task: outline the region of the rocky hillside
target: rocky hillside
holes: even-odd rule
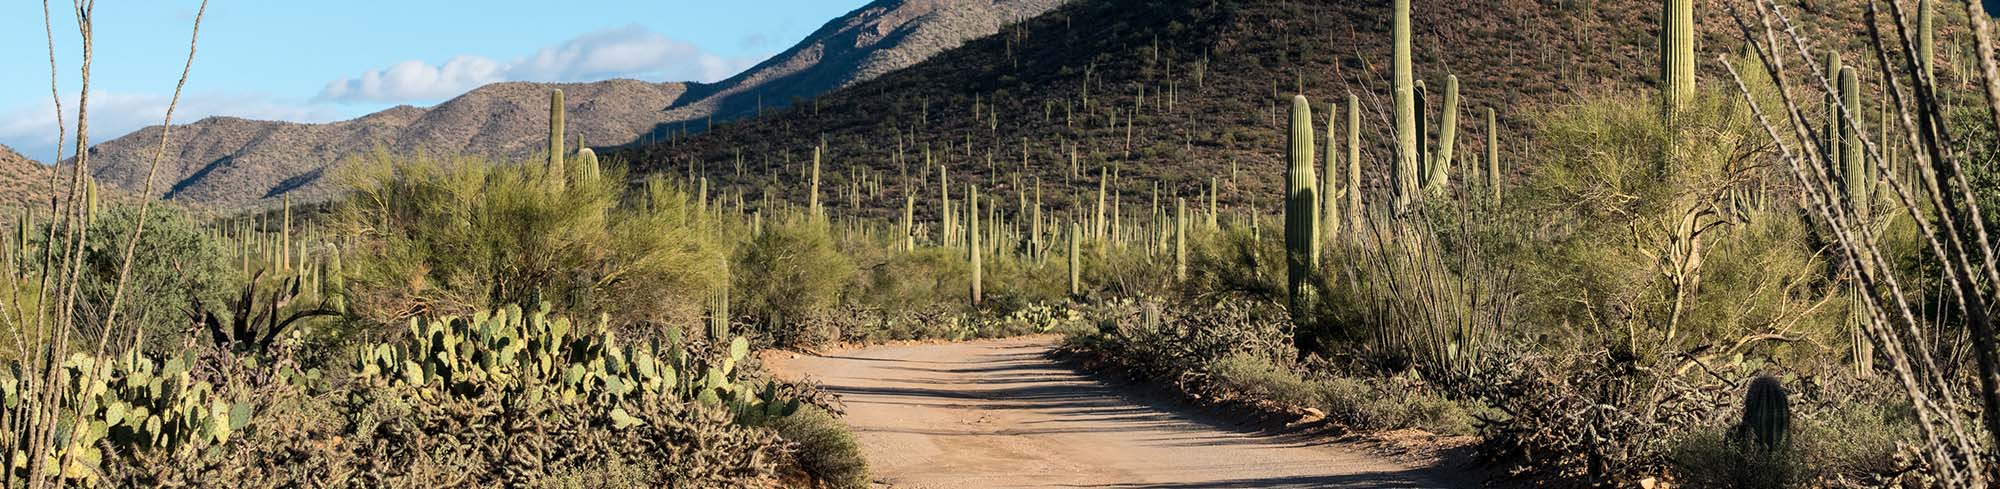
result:
[[[0,144],[0,209],[10,209],[6,211],[0,211],[0,216],[13,216],[11,209],[34,204],[45,204],[48,190],[49,167],[29,159],[6,146]]]
[[[671,120],[695,121],[712,115],[721,120],[755,113],[759,109],[791,105],[794,97],[808,98],[916,64],[936,54],[997,32],[1002,26],[1035,17],[1070,0],[878,0],[820,28],[801,43],[729,79],[695,89],[695,99],[668,112]]]
[[[485,86],[432,108],[397,107],[353,120],[324,124],[306,124],[213,117],[174,128],[154,194],[173,201],[224,208],[238,208],[289,193],[306,200],[332,195],[343,188],[333,169],[343,157],[381,148],[406,153],[422,151],[438,154],[469,153],[521,158],[534,153],[546,139],[549,90],[564,89],[571,133],[589,141],[628,142],[658,125],[657,112],[685,92],[685,84],[617,80],[580,84],[502,83]],[[159,142],[160,128],[156,126],[93,147],[92,171],[102,182],[135,192],[143,188],[150,159]]]
[[[1224,205],[1268,205],[1282,181],[1285,119],[1291,94],[1302,92],[1312,99],[1320,125],[1327,119],[1326,105],[1356,95],[1361,109],[1364,179],[1378,188],[1387,182],[1390,124],[1391,6],[1389,0],[1309,1],[1275,0],[1078,0],[1062,8],[895,72],[824,95],[817,102],[723,125],[691,138],[665,141],[622,155],[653,171],[702,174],[753,204],[772,190],[775,198],[803,203],[813,147],[825,141],[825,198],[838,208],[855,205],[846,190],[862,175],[888,189],[864,197],[857,212],[882,213],[901,208],[904,182],[935,194],[937,166],[925,167],[926,158],[948,169],[954,186],[972,182],[1009,199],[1039,179],[1052,206],[1065,207],[1072,191],[1094,193],[1100,168],[1113,168],[1120,178],[1111,184],[1127,198],[1143,204],[1158,184],[1165,202],[1176,195],[1195,199],[1218,177]],[[1497,109],[1503,166],[1511,173],[1532,162],[1528,116],[1549,106],[1574,102],[1581,94],[1649,95],[1656,77],[1657,2],[1644,0],[1573,2],[1498,0],[1469,9],[1455,2],[1414,2],[1415,74],[1430,85],[1432,120],[1437,120],[1446,75],[1457,75],[1462,85],[1458,154],[1483,153],[1484,108]],[[1700,19],[1701,81],[1719,88],[1725,75],[1714,56],[1742,48],[1727,15]],[[1795,13],[1801,25],[1856,30],[1860,2],[1843,0]],[[1943,46],[1964,32],[1949,21],[1940,26]],[[1859,59],[1859,39],[1852,39],[1848,59]],[[920,214],[933,202],[919,198]]]
[[[968,40],[992,34],[1004,23],[1033,16],[1056,6],[1061,0],[879,0],[829,23],[789,50],[730,79],[715,83],[655,83],[627,80],[567,84],[503,83],[485,86],[432,108],[398,107],[352,120],[325,124],[304,124],[215,117],[176,127],[155,195],[177,202],[228,209],[256,206],[284,194],[310,199],[334,195],[344,187],[335,177],[341,158],[381,147],[401,152],[467,153],[509,158],[527,158],[543,145],[549,90],[565,89],[570,134],[596,146],[623,145],[700,129],[715,121],[753,113],[760,107],[775,108],[905,67]],[[92,171],[108,185],[135,191],[141,189],[161,128],[151,127],[94,147]]]

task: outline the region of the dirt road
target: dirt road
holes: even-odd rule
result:
[[[1408,488],[1455,487],[1420,471],[1342,445],[1233,427],[1186,410],[1105,385],[1044,357],[1055,339],[1043,337],[932,345],[880,347],[837,352],[822,356],[779,357],[770,363],[781,376],[814,378],[842,397],[879,485],[896,488]]]

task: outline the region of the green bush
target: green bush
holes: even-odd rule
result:
[[[476,158],[402,157],[379,150],[356,164],[348,177],[357,191],[341,205],[333,226],[336,234],[356,241],[347,248],[351,308],[360,316],[385,322],[421,315],[463,314],[504,304],[552,304],[557,311],[580,318],[602,312],[631,321],[687,322],[701,315],[702,301],[724,287],[723,249],[710,216],[699,213],[685,193],[664,185],[648,185],[647,190],[625,198],[625,176],[620,168],[606,168],[601,178],[573,181],[559,189],[545,181],[534,165],[498,165]]]
[[[741,306],[740,313],[748,316],[781,346],[798,344],[793,325],[817,313],[829,310],[838,304],[854,270],[852,262],[836,249],[826,223],[798,213],[790,213],[776,218],[767,218],[761,234],[752,237],[737,251],[734,265],[736,292],[731,294]]]
[[[792,416],[780,420],[773,426],[781,439],[796,446],[792,456],[798,465],[815,478],[834,489],[859,489],[869,487],[869,475],[867,463],[853,432],[838,418],[821,408],[808,406]]]
[[[136,326],[146,343],[179,345],[193,314],[199,310],[222,311],[240,287],[242,276],[229,258],[232,254],[227,246],[202,231],[190,217],[167,206],[157,204],[149,211],[144,232],[134,252],[130,276],[122,296],[118,324]],[[91,225],[85,253],[85,267],[80,286],[85,304],[80,310],[98,319],[81,322],[88,327],[102,325],[124,262],[125,249],[138,223],[139,207],[118,204],[104,211]]]

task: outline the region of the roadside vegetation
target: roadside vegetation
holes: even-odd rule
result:
[[[1013,147],[990,140],[983,171],[967,171],[973,136],[934,135],[950,165],[898,126],[894,140],[864,144],[894,167],[823,167],[827,141],[775,169],[734,163],[728,185],[701,169],[643,160],[639,170],[568,144],[562,92],[551,93],[547,152],[526,162],[377,151],[349,163],[344,197],[213,218],[143,202],[99,205],[80,157],[47,209],[12,221],[0,273],[2,448],[13,456],[0,485],[867,487],[868,469],[834,395],[766,373],[756,352],[904,340],[961,340],[1053,332],[1080,363],[1166,384],[1196,400],[1317,415],[1351,432],[1419,431],[1458,440],[1506,477],[1547,485],[1741,487],[1982,486],[1992,483],[1996,354],[1988,311],[1999,276],[1984,226],[1996,216],[1991,148],[2000,95],[1971,90],[1978,60],[1958,58],[1945,71],[1896,42],[1820,58],[1753,26],[1786,22],[1787,6],[1752,0],[1736,54],[1718,59],[1729,79],[1696,78],[1691,0],[1665,0],[1656,92],[1583,94],[1499,117],[1494,107],[1461,107],[1458,78],[1416,79],[1409,0],[1392,1],[1391,93],[1289,98],[1283,136],[1242,142],[1283,158],[1283,192],[1256,193],[1255,174],[1172,175],[1173,182],[1121,176],[1122,162],[1071,149],[1059,181],[1022,170],[992,162]],[[1170,158],[1176,148],[1132,148],[1133,118],[1167,118],[1209,78],[1207,53],[1130,95],[1091,94],[1088,69],[1077,93],[1056,94],[1022,124],[1090,127],[1100,149],[1116,147],[1122,116],[1124,157]],[[1870,12],[1867,35],[1890,25],[1929,46],[1937,23],[1971,23],[1923,1],[1910,12]],[[1859,69],[1806,64],[1847,55],[1892,61],[1865,90]],[[990,137],[1002,123],[993,102],[975,99],[961,111],[986,115]]]

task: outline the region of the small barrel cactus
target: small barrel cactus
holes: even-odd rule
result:
[[[1788,395],[1780,380],[1770,375],[1761,375],[1750,382],[1745,398],[1742,420],[1737,429],[1738,435],[1767,450],[1781,449],[1788,444],[1788,434],[1790,422],[1790,415]]]

